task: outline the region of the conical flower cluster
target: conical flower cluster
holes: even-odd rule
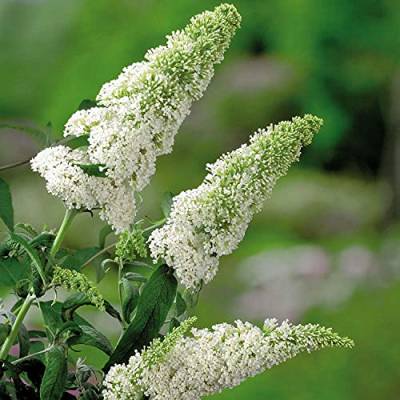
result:
[[[199,400],[204,396],[217,393],[226,388],[235,387],[248,378],[254,376],[303,352],[309,352],[328,347],[352,347],[353,343],[350,339],[341,337],[330,329],[315,325],[293,325],[285,321],[280,325],[274,319],[266,320],[263,329],[246,322],[237,321],[235,325],[225,324],[215,325],[212,329],[192,330],[192,337],[181,337],[167,354],[149,367],[143,367],[146,351],[132,357],[127,365],[118,365],[112,368],[105,378],[104,400],[140,400],[145,395],[151,400]]]
[[[32,162],[32,168],[46,178],[48,191],[62,199],[69,208],[101,209],[100,216],[119,232],[127,229],[132,222],[136,211],[134,194],[145,187],[155,171],[156,158],[171,151],[175,136],[183,120],[189,113],[192,102],[200,98],[207,87],[214,73],[214,66],[222,61],[223,55],[240,24],[240,16],[234,6],[225,4],[194,17],[187,27],[168,36],[166,45],[148,51],[144,61],[125,68],[118,78],[104,85],[97,97],[99,106],[76,112],[65,125],[65,137],[87,135],[88,147],[72,150],[65,146],[59,146],[48,149],[38,155]],[[95,166],[105,176],[93,176],[81,169],[82,164]]]
[[[154,259],[163,259],[170,266],[174,268],[177,276],[182,285],[189,289],[197,289],[203,283],[207,283],[212,280],[217,271],[220,257],[232,253],[241,241],[254,214],[260,210],[266,198],[268,198],[277,180],[286,174],[291,164],[299,159],[302,147],[310,144],[314,135],[322,125],[321,119],[307,114],[302,118],[298,117],[260,130],[253,135],[249,143],[230,153],[223,156],[216,162],[208,166],[209,172],[204,181],[198,188],[183,192],[174,198],[171,213],[164,226],[154,231],[149,239],[150,249]]]

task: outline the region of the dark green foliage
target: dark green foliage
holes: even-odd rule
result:
[[[161,206],[164,217],[167,218],[169,215],[171,211],[173,196],[173,194],[169,192],[165,193],[163,198],[162,201]]]
[[[128,279],[122,278],[120,283],[120,287],[122,302],[122,313],[124,320],[129,323],[131,319],[131,316],[137,305],[139,298],[139,292],[138,288],[131,283]]]
[[[76,310],[81,307],[87,305],[91,305],[91,303],[87,297],[84,293],[74,293],[66,299],[62,305],[62,309],[61,316],[64,321],[71,320],[73,319],[73,315]]]
[[[82,147],[88,146],[89,144],[89,136],[90,135],[86,134],[78,137],[73,137],[66,140],[64,144],[72,149],[76,149]]]
[[[29,275],[30,271],[29,264],[23,264],[15,258],[0,258],[0,285],[7,287],[14,287],[23,279]]]
[[[41,383],[40,392],[40,400],[59,400],[62,398],[67,380],[67,360],[66,358],[65,347],[61,345],[55,345],[47,354],[47,359],[45,372]]]
[[[35,389],[28,385],[24,384],[22,380],[18,378],[14,378],[13,380],[16,394],[16,398],[19,400],[34,400],[39,399],[37,396],[37,391],[36,393]]]
[[[91,176],[102,177],[106,177],[106,172],[105,165],[103,164],[78,164],[78,165],[87,175]]]
[[[30,348],[30,339],[28,331],[25,326],[24,324],[21,324],[18,334],[19,352],[19,357],[24,357],[28,355]]]
[[[140,297],[135,316],[118,343],[116,348],[103,370],[108,370],[113,364],[126,362],[135,350],[139,350],[150,343],[153,338],[157,337],[176,295],[177,282],[168,266],[162,264],[152,275],[144,287]]]
[[[82,100],[78,107],[78,110],[89,109],[97,106],[97,102],[93,100],[89,99],[85,99],[83,100]]]
[[[17,364],[17,368],[18,366],[19,371],[26,373],[29,379],[32,384],[36,389],[40,389],[41,384],[45,370],[45,364],[41,361],[37,359],[30,359]]]
[[[24,249],[24,250],[31,260],[33,266],[36,270],[41,279],[44,284],[45,282],[44,269],[40,258],[39,255],[33,246],[24,238],[20,235],[13,233],[10,234],[11,239]]]
[[[75,313],[65,314],[65,309],[61,303],[41,302],[40,307],[42,311],[45,324],[50,333],[50,337],[53,337],[60,341],[63,337],[67,338],[65,343],[71,346],[82,344],[98,348],[109,355],[112,353],[112,347],[109,341],[102,333],[97,330],[87,321]]]
[[[110,235],[112,232],[112,228],[108,225],[106,225],[100,230],[99,235],[99,246],[102,250],[105,246],[106,240],[109,234]]]
[[[7,337],[10,332],[11,327],[10,324],[6,323],[8,324],[0,324],[0,346],[1,346]]]
[[[80,271],[82,266],[100,250],[98,247],[90,247],[88,248],[80,249],[76,251],[72,254],[67,256],[61,263],[63,267],[74,270],[79,271]]]
[[[12,400],[12,399],[8,392],[7,387],[5,383],[6,382],[0,382],[0,399],[3,400]]]
[[[98,348],[106,354],[111,355],[113,351],[113,347],[107,338],[103,334],[83,320],[79,319],[81,323],[79,327],[81,331],[78,335],[72,337],[67,340],[67,344],[71,347],[79,344],[86,345]]]
[[[185,301],[179,291],[178,291],[176,295],[175,305],[176,307],[176,312],[177,316],[181,316],[186,310],[187,306]]]

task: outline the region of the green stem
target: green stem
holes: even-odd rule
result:
[[[78,212],[77,210],[73,209],[72,210],[68,209],[67,208],[64,218],[58,231],[50,251],[49,258],[52,259],[54,258],[60,248],[60,247],[65,236],[67,230],[71,224],[73,219]]]
[[[0,352],[0,359],[4,361],[7,357],[10,350],[14,343],[20,329],[22,323],[29,309],[36,297],[34,294],[29,294],[25,299],[25,300],[21,307],[13,324],[10,332],[8,336],[2,346]]]
[[[19,311],[8,336],[2,346],[0,352],[0,360],[4,360],[7,356],[18,334],[21,325],[25,317],[36,297],[32,292],[26,298]],[[66,232],[70,225],[73,219],[78,212],[77,210],[67,210],[52,246],[50,250],[49,259],[50,263],[53,258],[54,258],[58,251],[60,247],[65,236]]]
[[[127,321],[125,321],[123,309],[122,311],[123,304],[122,291],[122,284],[121,280],[123,268],[124,267],[121,259],[119,259],[118,262],[118,290],[119,300],[121,308],[122,313],[121,313],[123,325],[124,329],[126,329],[127,323]]]
[[[29,163],[31,159],[26,159],[28,160],[24,160],[8,164],[0,166],[0,171],[4,171],[10,169],[20,166],[25,165]]]
[[[98,257],[103,254],[107,252],[116,246],[117,242],[115,242],[102,249],[86,261],[81,267],[81,269],[82,269],[87,266]]]
[[[161,226],[166,222],[166,218],[164,218],[160,220],[152,225],[148,227],[143,230],[143,233],[147,233],[150,232],[155,229]]]
[[[81,267],[82,268],[86,267],[87,266],[98,257],[103,254],[107,252],[117,245],[117,241],[105,247],[95,254],[84,263]],[[143,230],[143,234],[149,232],[165,223],[166,219],[163,219]]]
[[[30,354],[26,356],[12,362],[13,365],[16,365],[22,362],[38,356],[46,353],[50,351],[54,346],[55,345],[52,345],[42,350],[35,353]]]

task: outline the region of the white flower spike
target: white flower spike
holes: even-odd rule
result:
[[[141,400],[145,394],[150,400],[199,400],[205,396],[217,393],[227,388],[233,388],[248,378],[256,375],[304,352],[309,352],[328,347],[353,347],[353,341],[347,338],[342,338],[330,329],[311,324],[305,325],[292,325],[286,321],[279,325],[275,319],[266,320],[262,329],[247,322],[236,321],[235,325],[225,324],[215,325],[212,329],[192,330],[193,337],[181,337],[167,354],[149,367],[144,366],[146,357],[146,350],[133,356],[127,365],[117,365],[111,369],[105,379],[105,389],[103,393],[105,400]]]
[[[183,192],[174,198],[171,213],[164,226],[154,231],[149,239],[150,249],[154,259],[164,259],[167,264],[174,268],[180,283],[188,289],[195,290],[203,283],[211,282],[217,271],[220,257],[232,253],[243,238],[254,213],[260,211],[264,201],[268,198],[277,180],[286,174],[291,164],[299,159],[302,147],[310,144],[314,135],[322,125],[322,120],[309,114],[302,118],[298,117],[258,131],[252,137],[249,144],[223,156],[216,163],[207,166],[209,172],[204,181],[198,188]]]
[[[222,61],[224,54],[242,19],[233,5],[223,4],[216,8],[193,17],[187,27],[168,36],[166,45],[148,51],[144,61],[125,68],[118,78],[104,85],[97,97],[99,106],[76,112],[67,122],[64,133],[66,137],[88,135],[89,144],[86,150],[72,151],[65,147],[47,150],[39,154],[32,162],[32,168],[46,178],[48,191],[62,199],[69,208],[101,208],[100,216],[114,227],[117,233],[128,229],[136,213],[134,193],[142,190],[148,183],[156,168],[156,158],[171,151],[176,133],[184,119],[189,113],[192,102],[200,98],[207,87],[214,73],[214,66]],[[105,177],[93,179],[74,164],[83,159],[88,164],[100,165],[105,171]],[[47,165],[47,157],[57,165],[54,169]],[[104,196],[105,190],[110,196]]]

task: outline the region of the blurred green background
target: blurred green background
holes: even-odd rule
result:
[[[242,143],[257,128],[306,111],[324,117],[325,125],[313,144],[304,154],[301,163],[280,181],[271,199],[251,226],[245,239],[236,253],[223,259],[220,275],[203,291],[197,310],[201,327],[238,318],[260,321],[267,317],[324,323],[355,339],[356,347],[353,351],[331,350],[299,357],[214,398],[219,399],[333,400],[400,399],[400,316],[400,229],[397,222],[400,212],[400,2],[396,0],[235,0],[235,4],[243,16],[242,26],[204,98],[196,104],[177,138],[173,153],[159,160],[157,174],[143,194],[142,214],[156,219],[160,214],[159,197],[166,191],[178,192],[198,185],[204,176],[204,165]],[[0,5],[1,90],[0,103],[1,122],[42,128],[51,122],[52,135],[61,137],[63,125],[84,98],[94,98],[102,83],[115,77],[124,66],[141,59],[146,50],[162,43],[166,34],[185,25],[191,15],[218,5],[218,1],[170,0],[1,0]],[[63,213],[63,204],[47,195],[43,182],[25,166],[1,174],[11,184],[17,220],[56,228]],[[4,164],[31,157],[41,148],[18,130],[0,129],[0,160]],[[67,241],[70,246],[81,247],[95,243],[101,222],[87,214],[76,220]],[[115,300],[114,280],[110,276],[100,286],[110,300]],[[101,317],[97,322],[112,333],[112,321]],[[100,363],[99,355],[83,349],[89,359]]]

